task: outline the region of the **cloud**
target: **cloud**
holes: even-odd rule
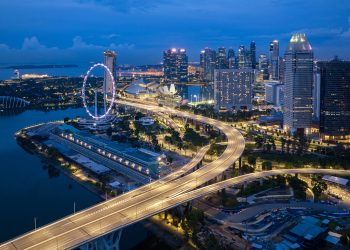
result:
[[[33,36],[29,38],[27,37],[25,38],[22,45],[22,50],[39,50],[46,49],[46,47],[40,43],[37,37]]]
[[[84,49],[97,50],[114,49],[114,50],[121,49],[132,49],[136,46],[134,44],[124,43],[118,44],[114,43],[108,44],[110,45],[105,46],[94,44],[90,44],[84,41],[83,41],[82,37],[78,36],[77,36],[73,38],[73,44],[71,48],[68,48],[73,50],[77,49],[79,50]]]
[[[93,3],[97,5],[101,5],[112,8],[114,10],[118,12],[127,13],[132,12],[137,10],[140,11],[146,11],[155,7],[161,4],[170,2],[172,0],[75,0],[81,3]]]
[[[343,37],[349,38],[350,36],[350,15],[348,18],[348,26],[347,30],[346,30],[340,35]]]
[[[127,51],[132,53],[136,45],[129,43],[112,43],[105,45],[90,43],[83,40],[81,36],[76,36],[73,38],[70,46],[60,48],[52,47],[42,44],[36,36],[24,38],[22,45],[20,48],[11,47],[4,43],[0,44],[0,53],[4,61],[0,61],[0,63],[52,63],[72,61],[73,62],[87,62],[93,60],[101,60],[102,52],[107,49],[111,49],[116,50],[119,54]]]
[[[121,37],[120,36],[120,34],[111,33],[113,34],[104,35],[100,36],[104,39],[106,39],[111,40],[117,38]]]

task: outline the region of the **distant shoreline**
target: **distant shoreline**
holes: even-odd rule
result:
[[[0,67],[0,69],[40,69],[57,68],[75,68],[79,67],[79,66],[75,64],[71,64],[57,65],[50,64],[48,65],[17,65],[2,67]]]

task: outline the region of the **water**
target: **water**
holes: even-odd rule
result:
[[[77,77],[86,74],[87,70],[89,69],[91,65],[78,65],[78,67],[66,68],[47,68],[27,69],[19,69],[20,75],[27,74],[46,74],[50,76],[66,76]],[[14,69],[4,69],[0,68],[0,80],[6,80],[11,79],[14,75]],[[0,65],[3,67],[9,66],[11,65]]]
[[[0,242],[5,241],[24,233],[34,228],[34,217],[37,217],[37,226],[41,226],[61,218],[72,213],[75,201],[77,210],[83,209],[99,202],[101,199],[61,172],[58,176],[52,175],[52,173],[43,167],[44,165],[39,157],[27,152],[17,144],[14,135],[15,132],[26,126],[42,122],[62,119],[66,117],[84,116],[86,112],[82,109],[68,109],[48,112],[36,111],[26,111],[17,115],[7,116],[0,116],[0,198],[1,202],[0,211]],[[136,224],[125,229],[122,235],[121,244],[121,249],[129,249],[148,237],[148,233],[142,225]]]
[[[208,84],[209,85],[196,85],[180,84],[176,84],[175,87],[177,91],[178,95],[180,95],[183,99],[187,99],[191,102],[199,102],[211,100],[213,99],[214,93],[213,86]]]

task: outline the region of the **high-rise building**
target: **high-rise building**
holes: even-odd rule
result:
[[[328,62],[318,62],[317,65],[319,70],[320,80],[320,133],[323,139],[329,140],[350,139],[350,61],[341,61],[336,58],[335,60]]]
[[[202,78],[205,80],[209,81],[213,81],[214,79],[214,72],[216,65],[216,51],[208,48],[205,48],[205,49],[201,51],[200,58],[201,62],[202,74]]]
[[[188,80],[188,58],[186,54],[186,50],[184,49],[179,49],[173,48],[163,52],[163,59],[164,81],[167,82],[187,82]]]
[[[256,69],[257,64],[256,55],[256,44],[253,40],[250,44],[250,50],[251,64],[253,69]]]
[[[265,85],[265,101],[268,103],[270,103],[277,106],[281,106],[283,104],[284,92],[284,85],[280,83],[277,81],[272,81],[270,82],[266,82]]]
[[[305,34],[294,34],[291,39],[289,44],[286,49],[285,54],[285,88],[284,111],[284,129],[293,133],[295,132],[308,134],[311,133],[312,112],[312,97],[313,75],[313,50],[306,37]]]
[[[247,69],[219,69],[215,70],[214,93],[215,108],[218,110],[222,110],[223,109],[229,111],[248,110],[252,110],[252,99],[253,95],[252,90],[252,85],[254,81],[254,71],[251,69],[245,68]]]
[[[237,69],[237,62],[235,54],[235,51],[233,49],[229,49],[228,52],[227,60],[228,64],[228,68],[231,69]]]
[[[313,86],[313,119],[317,121],[319,121],[320,117],[320,76],[319,67],[315,66],[317,67],[314,67],[314,71]]]
[[[280,61],[279,52],[279,41],[275,40],[270,43],[269,51],[270,55],[270,79],[273,80],[280,80],[279,77],[279,59]]]
[[[226,48],[222,47],[220,47],[219,49],[218,47],[218,52],[216,58],[217,62],[216,60],[216,68],[219,69],[224,69],[228,68],[228,66],[226,56]]]
[[[269,66],[267,56],[265,54],[261,54],[260,56],[259,54],[259,72],[260,70],[263,74],[263,80],[268,80],[269,78]]]
[[[238,54],[238,67],[239,69],[252,68],[251,59],[250,51],[245,48],[244,45],[242,45],[239,47]]]
[[[111,72],[114,78],[115,81],[116,79],[116,65],[117,55],[115,51],[107,50],[105,51],[104,52],[104,63],[108,68]],[[113,88],[112,84],[112,80],[108,72],[106,70],[104,73],[104,87],[105,93],[112,93]]]

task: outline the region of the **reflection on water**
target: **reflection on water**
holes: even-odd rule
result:
[[[21,113],[1,113],[0,118],[0,160],[0,172],[1,176],[0,187],[0,197],[1,201],[0,212],[0,243],[33,229],[34,225],[34,217],[36,217],[38,226],[42,226],[48,223],[61,218],[72,213],[75,202],[77,211],[83,209],[101,201],[101,198],[92,193],[73,180],[51,164],[41,158],[37,155],[24,150],[16,141],[14,135],[17,131],[26,126],[47,121],[52,121],[61,119],[68,117],[84,116],[86,112],[82,109],[67,109],[47,112],[28,110]],[[136,224],[125,229],[121,241],[121,249],[129,249],[134,246],[147,237],[147,232],[142,225]],[[137,232],[136,236],[133,232]]]

